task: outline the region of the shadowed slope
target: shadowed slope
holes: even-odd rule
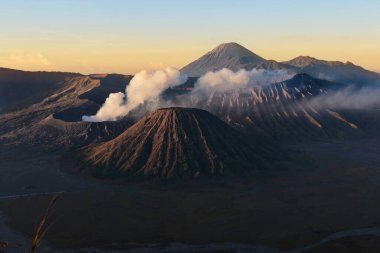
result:
[[[222,175],[251,168],[260,168],[263,163],[260,155],[268,152],[260,145],[253,145],[245,140],[244,136],[213,115],[203,110],[190,108],[169,108],[158,110],[142,119],[115,139],[87,150],[86,160],[92,165],[102,169],[97,171],[106,177],[122,174],[138,177],[158,177],[166,179],[181,177],[191,177]]]
[[[4,113],[13,111],[27,107],[42,100],[46,97],[52,95],[60,89],[64,87],[66,78],[80,77],[81,75],[76,73],[54,72],[37,72],[23,71],[4,68],[0,68],[0,113]]]

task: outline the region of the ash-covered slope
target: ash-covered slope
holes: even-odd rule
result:
[[[142,119],[116,138],[105,143],[90,148],[85,151],[85,158],[89,171],[102,177],[127,176],[132,179],[147,178],[158,178],[165,179],[207,177],[241,172],[253,168],[261,168],[264,164],[263,160],[270,153],[262,143],[248,142],[244,136],[213,115],[203,110],[191,108],[167,108],[157,110]]]
[[[267,61],[264,58],[260,57],[244,47],[236,43],[232,42],[222,44],[212,50],[203,56],[191,63],[181,69],[181,72],[186,74],[191,77],[197,77],[202,75],[210,71],[219,70],[223,68],[227,68],[235,71],[241,69],[246,68],[249,66],[265,62]]]
[[[282,82],[253,87],[229,90],[221,92],[216,90],[211,93],[195,93],[191,94],[191,106],[202,108],[213,113],[223,120],[236,128],[242,129],[250,133],[261,134],[278,139],[296,140],[315,139],[338,138],[357,136],[361,134],[361,129],[359,129],[356,123],[347,119],[337,111],[316,104],[308,103],[318,96],[324,96],[330,92],[345,87],[345,85],[314,78],[306,74],[297,74],[292,78]]]

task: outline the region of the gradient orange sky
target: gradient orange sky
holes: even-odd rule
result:
[[[145,0],[138,1],[74,0],[15,0],[3,3],[0,12],[1,39],[0,44],[0,66],[28,70],[55,70],[88,73],[119,73],[132,74],[142,69],[156,69],[167,65],[180,68],[199,57],[219,44],[233,41],[241,44],[264,58],[280,61],[288,60],[300,55],[309,55],[320,59],[331,60],[349,61],[380,73],[380,1],[324,0],[320,1],[302,0],[257,0],[217,1],[209,0],[181,1],[167,0],[163,1]]]

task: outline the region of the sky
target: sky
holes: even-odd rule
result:
[[[26,70],[53,70],[88,73],[116,73],[133,74],[143,69],[157,69],[168,66],[179,68],[198,58],[218,45],[227,42],[236,42],[265,58],[280,61],[289,60],[300,55],[309,55],[320,59],[331,60],[349,61],[380,73],[380,0],[233,0],[193,0],[189,1],[165,0],[0,0],[0,66]]]

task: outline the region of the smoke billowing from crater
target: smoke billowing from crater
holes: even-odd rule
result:
[[[168,67],[162,70],[150,71],[143,70],[135,75],[126,88],[125,94],[121,92],[115,93],[111,93],[102,106],[94,116],[83,116],[82,120],[91,122],[106,121],[114,121],[126,115],[135,108],[140,105],[155,99],[165,90],[183,83],[187,80],[187,76],[183,75],[176,69]]]
[[[223,93],[232,90],[236,91],[243,88],[267,87],[275,83],[283,82],[291,78],[295,75],[288,71],[280,70],[272,71],[260,69],[234,71],[227,69],[222,69],[218,71],[210,71],[200,77],[194,85],[194,89],[190,93],[182,95],[179,99],[173,99],[159,96],[168,88],[172,88],[186,82],[187,77],[174,68],[166,68],[166,69],[154,71],[142,71],[137,73],[126,88],[125,94],[121,92],[110,94],[103,105],[94,116],[82,116],[83,121],[114,121],[121,118],[140,105],[144,105],[142,112],[152,111],[158,108],[165,107],[181,106],[186,107],[196,107],[206,109],[210,109],[206,103],[209,97],[211,97],[217,92]],[[352,88],[342,88],[338,90],[330,90],[325,94],[309,97],[302,101],[317,109],[364,109],[376,106],[380,107],[379,99],[380,97],[380,88],[375,87],[358,89]]]

